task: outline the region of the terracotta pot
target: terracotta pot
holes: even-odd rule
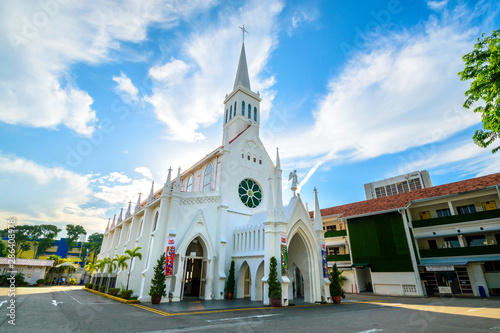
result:
[[[225,295],[225,299],[230,300],[232,300],[233,296],[233,293],[231,292],[227,292]]]
[[[118,291],[111,291],[108,293],[112,296],[117,296]]]
[[[270,298],[270,302],[273,307],[281,307],[281,298]]]
[[[42,287],[44,285],[42,284],[38,284],[38,287]]]
[[[159,304],[161,300],[162,296],[154,296],[156,297],[151,297],[151,300],[152,304]]]
[[[340,304],[341,302],[341,296],[332,296],[333,303],[336,304]]]

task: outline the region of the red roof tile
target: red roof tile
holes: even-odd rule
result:
[[[344,217],[354,216],[396,209],[406,207],[410,202],[422,199],[432,198],[455,194],[460,194],[493,186],[500,185],[500,173],[489,175],[452,183],[427,188],[415,191],[399,194],[378,198],[322,209],[321,210],[321,216],[328,216],[340,214]],[[310,216],[313,217],[313,212],[310,212]]]

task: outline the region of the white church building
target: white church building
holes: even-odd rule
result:
[[[118,219],[108,223],[98,259],[123,254],[125,250],[141,246],[142,260],[134,259],[131,270],[129,287],[140,300],[146,302],[150,301],[149,291],[154,267],[158,259],[168,246],[176,245],[171,274],[167,276],[167,295],[161,302],[176,301],[197,298],[207,300],[224,300],[224,287],[229,271],[231,260],[235,261],[235,298],[247,298],[269,304],[267,283],[270,259],[273,255],[278,261],[278,278],[282,285],[282,304],[286,306],[293,299],[300,298],[311,303],[330,299],[329,281],[324,274],[324,232],[316,192],[315,197],[315,217],[311,219],[297,191],[297,179],[295,173],[290,174],[294,194],[287,206],[282,203],[282,174],[278,149],[274,162],[270,157],[259,137],[260,117],[260,94],[251,90],[244,45],[243,43],[233,90],[224,98],[224,110],[222,145],[183,172],[179,170],[174,180],[171,168],[164,186],[155,192],[152,186],[150,195],[142,202],[140,195],[134,210],[130,203],[124,218],[120,212]],[[94,280],[101,276],[112,278],[116,287],[126,286],[128,269],[106,274],[94,273]],[[282,252],[288,253],[282,257]]]

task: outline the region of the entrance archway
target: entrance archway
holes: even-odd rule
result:
[[[204,297],[205,291],[207,263],[205,256],[205,250],[201,239],[198,237],[191,242],[186,251],[184,265],[184,277],[182,290],[183,294],[183,298],[188,297]]]
[[[262,301],[263,299],[263,284],[262,280],[264,276],[264,262],[263,260],[257,269],[255,282],[255,300],[258,301]]]
[[[237,293],[237,298],[251,298],[251,290],[252,284],[250,267],[246,261],[244,261],[240,268],[238,276]]]
[[[312,263],[310,262],[311,254],[309,248],[307,247],[302,235],[297,231],[292,238],[289,244],[288,251],[288,266],[294,268],[292,272],[295,276],[294,286],[295,288],[295,297],[303,297],[305,302],[314,302],[312,290]],[[290,297],[293,298],[293,290],[289,290]]]

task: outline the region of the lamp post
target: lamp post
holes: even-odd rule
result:
[[[85,284],[86,274],[87,270],[85,268],[86,264],[88,261],[89,252],[89,248],[87,248],[86,251],[85,259],[84,264],[82,267],[83,267],[84,271],[83,284]]]

